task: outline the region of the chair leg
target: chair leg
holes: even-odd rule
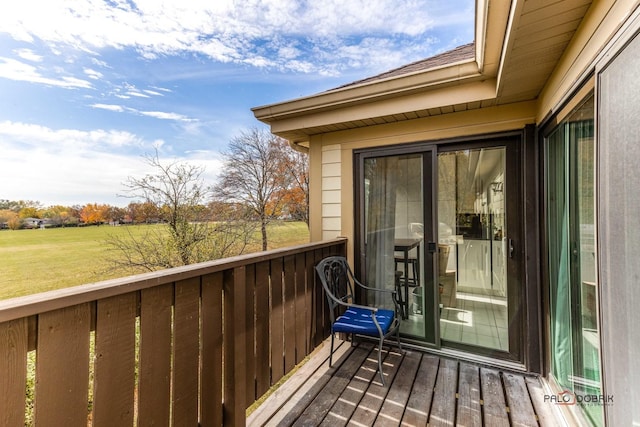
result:
[[[380,375],[382,386],[385,386],[385,382],[382,367],[382,351],[383,339],[381,338],[379,343],[378,352],[378,368]]]
[[[399,349],[402,353],[402,347],[399,335],[399,331],[400,329],[399,326],[396,330],[396,338]]]
[[[330,352],[329,363],[329,367],[333,366],[332,365],[332,359],[334,344],[334,337],[335,335],[332,331],[331,337]]]

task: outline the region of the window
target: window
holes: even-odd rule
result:
[[[548,253],[547,257],[549,287],[550,319],[551,373],[561,388],[577,395],[598,395],[602,394],[600,360],[600,339],[598,321],[598,303],[595,236],[595,192],[594,99],[591,95],[556,127],[545,140],[545,157],[546,175],[545,179]],[[582,408],[586,416],[595,424],[602,424],[602,406],[585,404]]]

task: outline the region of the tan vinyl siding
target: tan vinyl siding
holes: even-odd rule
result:
[[[339,144],[331,144],[322,147],[321,161],[322,165],[321,169],[322,173],[322,239],[333,239],[341,234],[341,161],[341,148]]]
[[[321,188],[311,187],[321,195],[322,206],[317,208],[322,217],[317,227],[323,240],[339,236],[348,238],[348,253],[351,258],[353,249],[353,241],[355,234],[353,213],[355,208],[354,204],[353,151],[357,149],[415,142],[430,141],[523,129],[526,124],[534,123],[536,102],[524,102],[507,106],[493,107],[478,111],[468,111],[395,123],[373,126],[356,130],[350,130],[329,133],[311,141],[312,153],[320,152],[321,156],[311,156],[312,169],[322,169]]]

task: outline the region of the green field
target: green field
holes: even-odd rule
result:
[[[4,299],[72,286],[90,283],[126,275],[121,271],[112,270],[107,259],[109,248],[105,243],[109,235],[123,234],[130,230],[134,233],[143,231],[145,227],[153,227],[154,225],[126,226],[128,227],[93,226],[89,227],[24,230],[0,230],[0,299]],[[306,224],[299,222],[280,222],[271,224],[268,230],[270,240],[269,245],[270,249],[302,244],[309,241],[309,233]],[[251,250],[256,251],[261,248],[258,240]]]

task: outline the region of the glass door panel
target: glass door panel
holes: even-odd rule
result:
[[[594,198],[595,178],[593,97],[589,97],[586,102],[554,130],[545,140],[547,225],[551,350],[551,371],[559,385],[577,395],[599,395],[602,391],[600,375],[600,337],[598,323],[598,297],[595,255],[595,203]],[[579,404],[590,419],[597,425],[602,421],[602,406],[597,405]]]
[[[440,331],[441,339],[452,342],[509,352],[507,267],[507,230],[505,198],[506,147],[495,147],[453,151],[438,154],[438,276],[440,303]]]
[[[386,289],[396,289],[399,295],[402,319],[401,334],[421,340],[436,343],[433,312],[435,301],[432,261],[425,266],[425,259],[432,260],[432,255],[428,254],[426,244],[432,236],[431,215],[431,202],[426,203],[432,191],[425,191],[425,178],[431,176],[431,152],[401,155],[371,157],[363,159],[364,207],[364,221],[365,243],[364,272],[368,286]],[[390,301],[377,301],[389,305]]]

